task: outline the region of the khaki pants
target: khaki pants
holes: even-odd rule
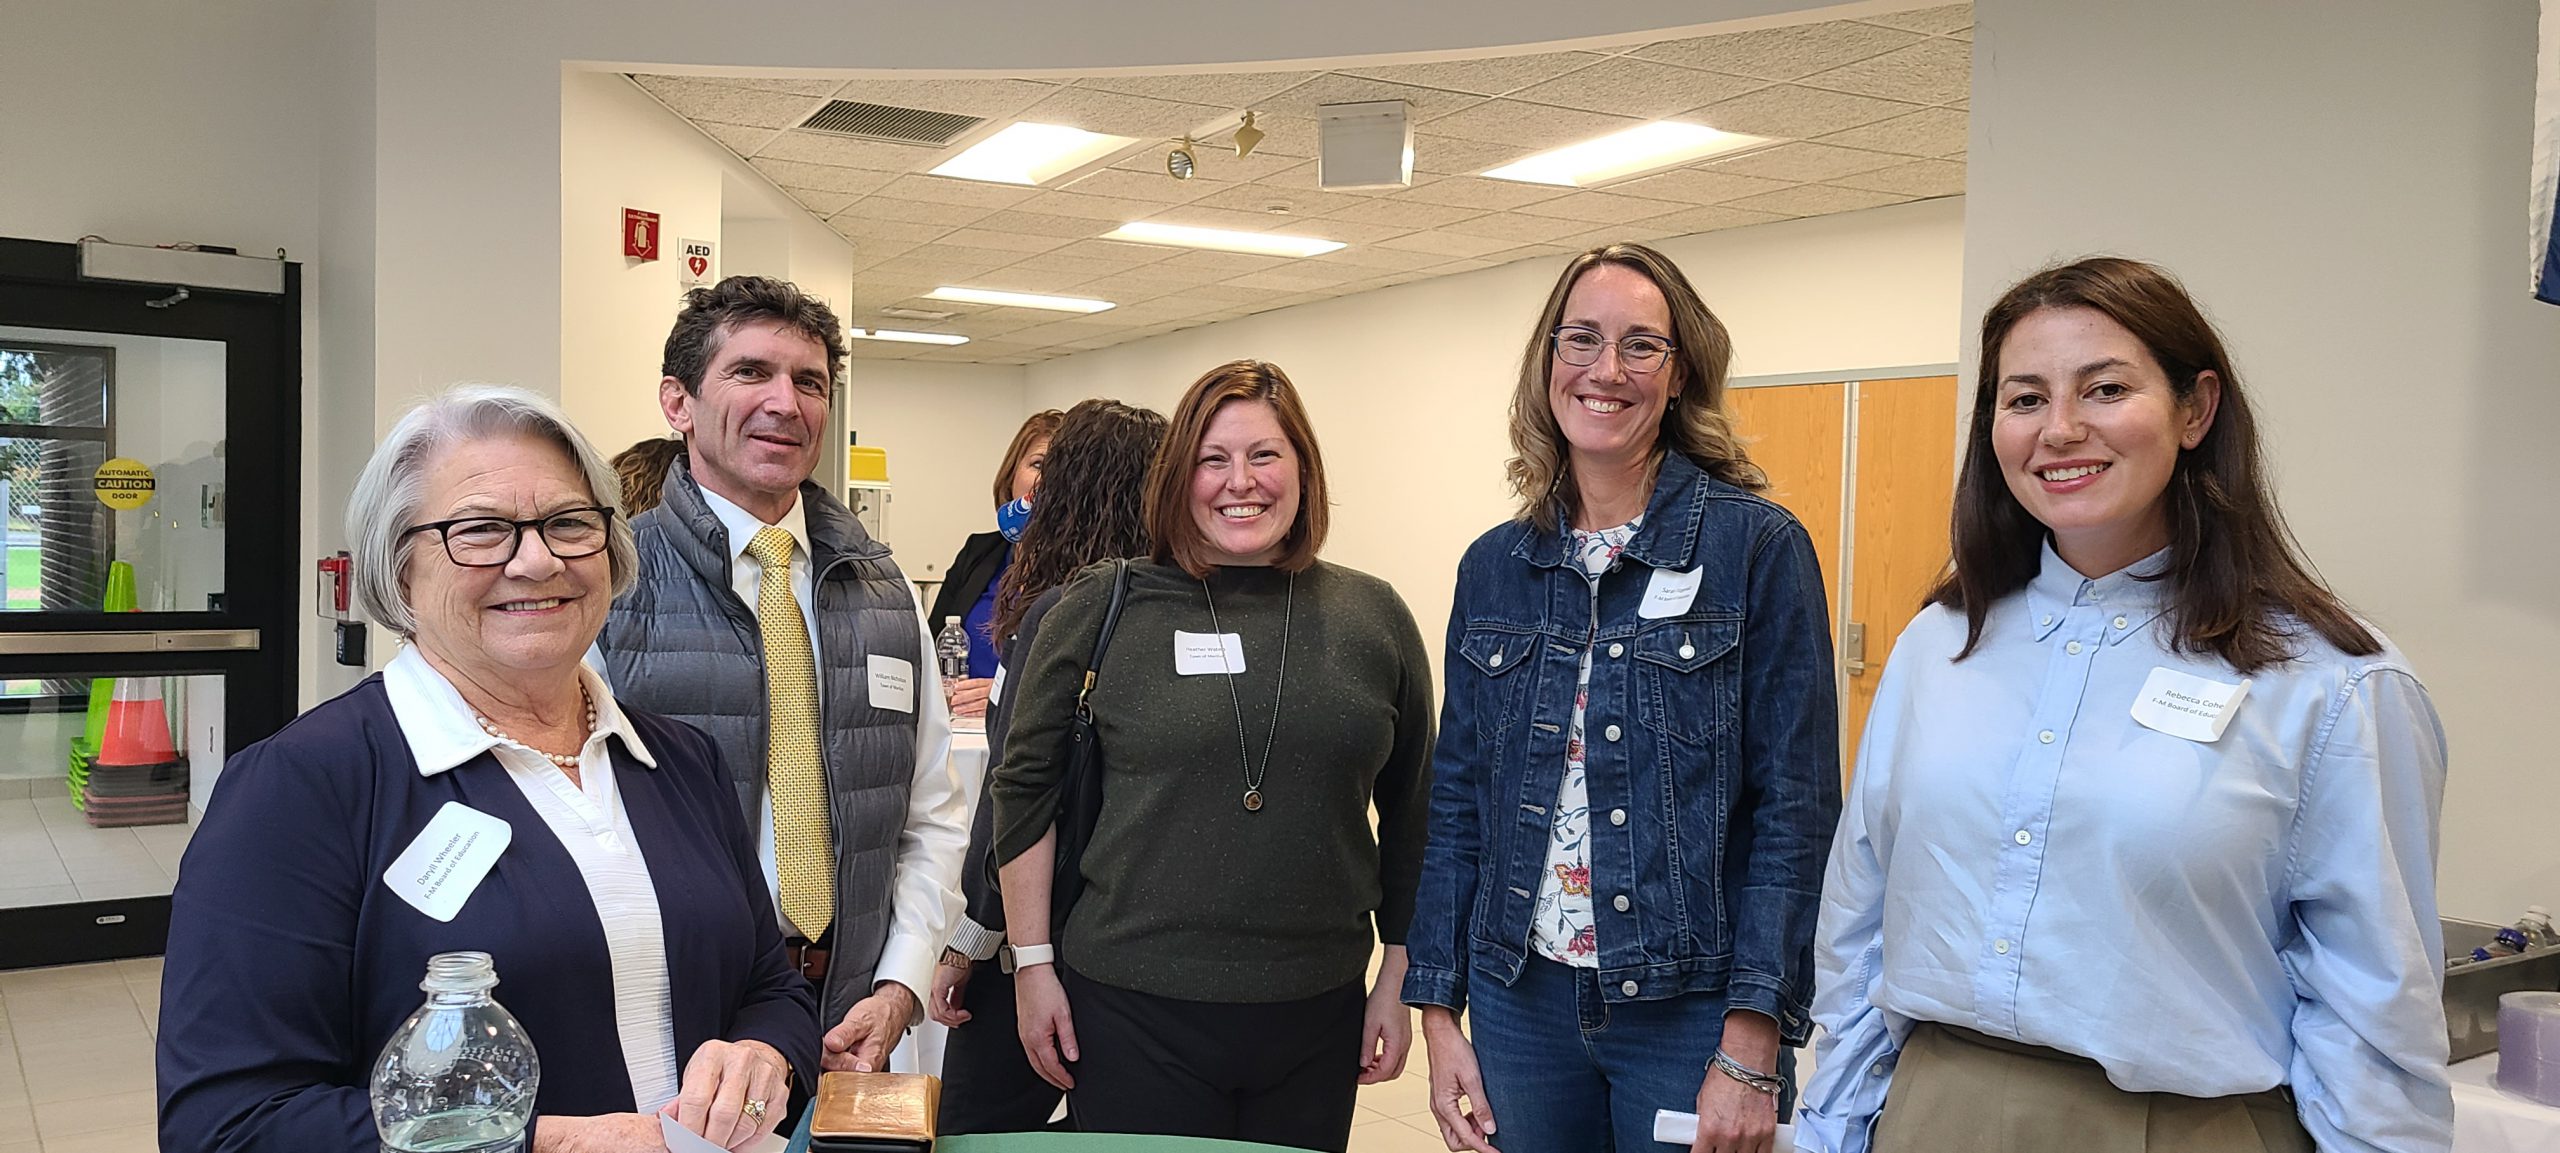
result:
[[[1874,1153],[2314,1153],[2314,1144],[2297,1119],[2290,1095],[2279,1090],[2216,1099],[2129,1092],[2111,1085],[2099,1064],[2086,1058],[1924,1021],[1914,1028],[1904,1047],[1874,1133]]]

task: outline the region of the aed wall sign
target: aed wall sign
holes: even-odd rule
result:
[[[149,466],[137,460],[118,457],[104,462],[93,475],[93,489],[100,502],[113,509],[126,510],[138,508],[152,499],[157,482]]]

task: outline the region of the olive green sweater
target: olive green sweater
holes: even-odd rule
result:
[[[1374,939],[1400,945],[1411,918],[1424,838],[1433,724],[1430,664],[1411,613],[1385,581],[1323,562],[1293,578],[1272,568],[1217,569],[1210,578],[1220,627],[1241,637],[1245,666],[1231,687],[1225,674],[1177,675],[1174,632],[1214,633],[1202,582],[1170,564],[1132,563],[1125,605],[1091,699],[1104,760],[1103,805],[1081,866],[1088,882],[1058,942],[1064,962],[1100,983],[1181,1000],[1260,1004],[1312,997],[1363,979]],[[1042,624],[1010,696],[1012,723],[994,778],[997,861],[1009,861],[1037,843],[1053,823],[1075,697],[1110,597],[1108,563],[1080,572]],[[1280,673],[1284,609],[1290,616],[1286,679],[1259,812],[1244,809],[1237,712],[1251,763],[1261,766]]]

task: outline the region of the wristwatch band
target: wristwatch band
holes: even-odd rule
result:
[[[975,962],[993,959],[1005,936],[1001,931],[987,929],[963,914],[956,922],[950,932],[947,947],[963,954]]]
[[[1055,963],[1055,946],[1048,944],[1026,945],[1007,944],[999,949],[998,960],[1002,972],[1013,973],[1025,967]]]

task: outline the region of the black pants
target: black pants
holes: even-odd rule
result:
[[[1068,1100],[1079,1130],[1170,1135],[1245,1141],[1341,1153],[1347,1146],[1355,1105],[1366,994],[1358,982],[1306,1000],[1254,1005],[1182,1001],[1099,984],[1061,966],[1081,1058],[1068,1067],[1077,1083]]]
[[[991,960],[974,963],[961,1005],[971,1014],[970,1020],[950,1032],[945,1050],[938,1132],[944,1135],[1041,1131],[1045,1128],[1064,1094],[1041,1078],[1030,1065],[1019,1038],[1013,978]]]

